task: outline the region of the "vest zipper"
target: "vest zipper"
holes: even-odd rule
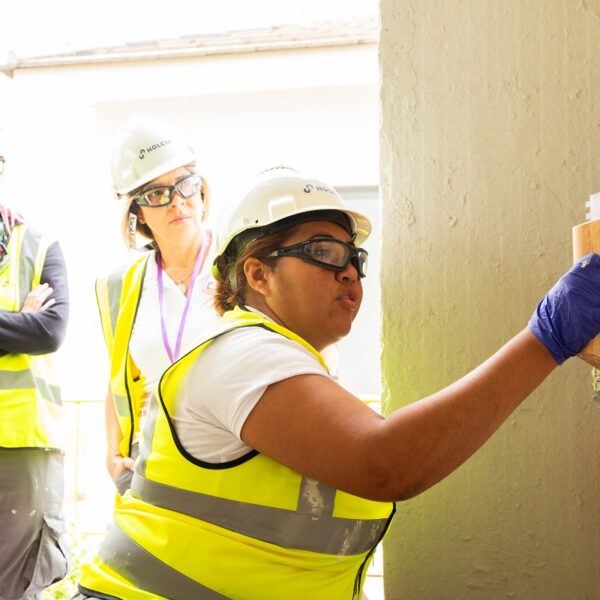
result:
[[[396,505],[394,502],[392,510],[388,519],[387,524],[384,530],[379,538],[365,558],[358,570],[355,580],[354,588],[353,593],[352,600],[362,600],[359,596],[360,592],[360,583],[365,566],[367,562],[370,558],[385,535],[391,523],[393,517],[396,511]]]
[[[359,596],[360,592],[360,583],[364,569],[365,565],[369,559],[372,555],[376,547],[375,545],[367,555],[358,570],[355,580],[353,593],[352,600],[362,600]]]

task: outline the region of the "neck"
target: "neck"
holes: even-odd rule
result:
[[[324,340],[311,339],[302,332],[287,324],[268,304],[264,296],[248,291],[245,304],[259,311],[268,317],[276,323],[284,327],[299,336],[315,348],[319,353],[326,347],[336,342],[327,342]]]
[[[160,243],[159,247],[163,269],[170,274],[177,274],[181,271],[188,271],[192,269],[202,245],[203,237],[199,231],[198,235],[193,238],[187,243],[176,242],[172,243]]]
[[[257,295],[250,293],[248,293],[246,298],[245,305],[259,311],[268,317],[276,323],[280,325],[289,329],[287,326],[269,306],[262,295]]]

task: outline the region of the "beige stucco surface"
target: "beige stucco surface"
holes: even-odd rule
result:
[[[585,219],[584,203],[590,193],[600,191],[600,1],[433,1],[381,0],[381,68],[382,298],[382,364],[385,410],[389,412],[443,387],[482,361],[525,325],[539,298],[571,263],[571,227]],[[391,600],[469,600],[473,599],[578,600],[600,598],[600,409],[591,402],[591,370],[577,358],[560,367],[509,419],[493,439],[475,456],[443,482],[414,500],[399,504],[397,518],[384,544],[386,599]]]

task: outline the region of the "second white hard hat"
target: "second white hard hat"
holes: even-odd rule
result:
[[[159,176],[179,167],[195,163],[195,156],[193,150],[182,138],[175,128],[159,120],[147,117],[135,117],[124,122],[119,125],[115,139],[111,159],[111,171],[115,193],[120,195],[127,194]]]
[[[298,171],[287,167],[274,167],[259,174],[257,182],[243,198],[227,213],[217,229],[217,242],[218,254],[213,266],[213,274],[217,280],[221,278],[220,268],[239,251],[233,249],[237,241],[243,238],[243,246],[249,241],[275,232],[279,223],[292,225],[302,222],[303,215],[309,220],[318,220],[315,211],[323,211],[324,220],[331,220],[336,213],[347,222],[349,231],[354,235],[354,243],[358,247],[367,239],[371,231],[371,224],[367,217],[355,211],[349,210],[336,190],[322,181],[303,177]]]

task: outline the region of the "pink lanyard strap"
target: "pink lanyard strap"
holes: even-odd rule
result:
[[[210,236],[204,234],[202,245],[195,262],[185,305],[182,313],[176,338],[175,353],[172,350],[169,341],[163,312],[164,302],[163,270],[160,252],[156,252],[158,292],[159,306],[161,325],[161,330],[164,346],[171,363],[178,359],[180,354],[182,338],[189,310],[194,287],[199,269],[203,262],[207,247],[207,241]]]

